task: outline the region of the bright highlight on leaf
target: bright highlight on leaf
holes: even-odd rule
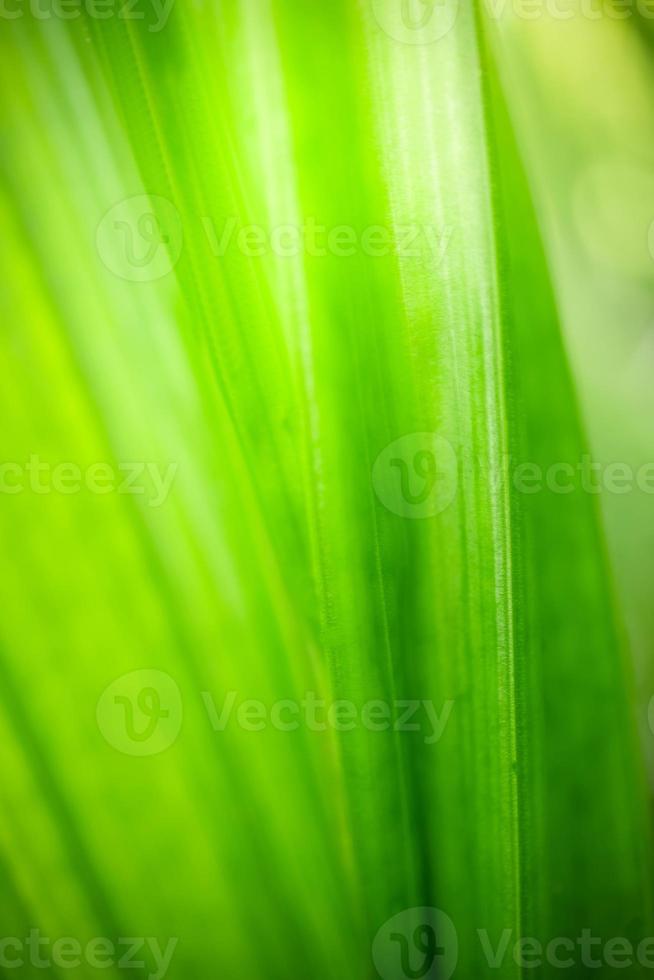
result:
[[[537,219],[538,203],[526,178],[498,19],[485,4],[336,0],[323,4],[270,0],[55,4],[19,6],[0,23],[3,310],[2,589],[0,750],[5,801],[0,822],[3,873],[0,965],[8,975],[163,976],[333,980],[558,977],[567,957],[570,976],[648,976],[646,940],[652,935],[649,830],[629,666],[596,504],[582,477],[587,450]]]

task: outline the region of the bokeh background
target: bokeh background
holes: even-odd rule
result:
[[[2,460],[9,485],[42,462],[46,482],[63,462],[115,482],[127,464],[139,467],[138,493],[80,490],[3,492],[0,654],[1,916],[3,936],[92,937],[155,937],[160,949],[177,939],[166,976],[372,978],[371,940],[392,914],[442,901],[463,935],[516,922],[520,887],[529,919],[533,866],[523,865],[511,787],[517,770],[507,735],[502,664],[484,645],[484,622],[500,634],[503,599],[486,534],[496,514],[486,499],[464,514],[450,508],[432,540],[419,520],[400,523],[378,502],[370,476],[375,458],[402,435],[455,424],[458,412],[474,437],[485,390],[473,363],[473,319],[491,292],[483,102],[474,23],[484,19],[540,231],[592,459],[637,467],[652,461],[654,259],[654,20],[618,3],[533,5],[443,5],[452,27],[421,46],[406,44],[383,2],[333,0],[324,5],[277,0],[178,0],[166,9],[140,0],[130,17],[62,17],[60,8],[5,6],[0,23]],[[595,633],[580,637],[569,671],[579,690],[544,706],[563,726],[559,733],[533,718],[553,772],[580,743],[589,749],[558,796],[537,801],[562,840],[581,841],[579,860],[559,869],[549,853],[537,883],[550,905],[542,933],[585,925],[594,887],[601,926],[646,935],[651,897],[647,826],[638,824],[640,756],[647,762],[646,808],[654,788],[654,738],[647,714],[652,693],[654,517],[651,494],[599,494],[630,711],[592,700]],[[417,731],[401,742],[390,732],[336,733],[212,724],[207,696],[219,714],[229,692],[270,705],[281,699],[430,697],[456,703],[437,766]],[[404,217],[435,229],[447,250],[396,263],[393,255],[252,254],[221,239],[231,220],[268,229],[315,219],[329,228],[391,227]],[[453,347],[452,312],[471,330],[461,347],[465,396],[456,411],[441,351]],[[460,942],[458,975],[480,975],[471,948]],[[542,428],[558,426],[561,406],[542,404]],[[97,976],[89,962],[73,970],[49,965],[51,974]],[[548,296],[521,284],[537,315]],[[128,975],[158,975],[151,949],[147,964]],[[20,976],[42,976],[45,968],[26,962]],[[138,741],[124,733],[129,703]],[[627,760],[631,720],[640,736]],[[465,564],[480,539],[480,567]],[[114,956],[104,976],[124,975]],[[519,976],[512,960],[496,976]],[[524,252],[534,245],[526,222]]]

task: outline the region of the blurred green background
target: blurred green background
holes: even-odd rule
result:
[[[581,925],[635,938],[652,934],[648,818],[654,762],[648,707],[652,691],[654,512],[650,493],[602,493],[546,524],[513,553],[501,507],[514,503],[473,476],[463,499],[406,522],[372,475],[376,458],[405,435],[441,431],[458,452],[469,444],[481,466],[496,465],[504,445],[502,371],[500,295],[519,295],[525,334],[540,317],[555,332],[547,269],[593,460],[639,467],[652,461],[654,138],[651,22],[635,9],[606,4],[541,8],[443,3],[437,34],[410,41],[425,11],[412,6],[410,30],[391,1],[333,0],[324,5],[277,0],[178,0],[173,4],[31,6],[15,1],[0,14],[2,417],[0,710],[2,921],[6,975],[108,975],[361,978],[377,976],[370,944],[393,914],[427,905],[445,909],[459,930],[458,976],[484,976],[473,942],[477,928],[575,937]],[[425,746],[424,731],[283,729],[235,714],[243,700],[301,705],[313,696],[328,703],[430,699],[445,726],[441,743]],[[530,418],[533,445],[544,446],[573,410],[556,333],[553,354],[525,341],[531,376],[551,395]],[[73,967],[74,951],[45,967],[25,953],[31,928],[50,939],[103,937],[126,953],[125,937],[146,937],[133,968],[105,950]],[[530,208],[494,218],[496,179],[488,135],[495,125],[505,189],[511,194],[516,138],[544,248],[543,265]],[[560,575],[561,618],[538,611],[512,647],[512,603],[539,606],[528,589],[506,597],[525,562],[525,584]],[[602,512],[611,586],[603,586],[601,550],[586,527],[587,505]],[[537,675],[551,648],[531,630],[549,630],[556,663],[540,692]],[[505,283],[493,265],[504,248],[523,271]],[[417,242],[417,255],[392,250],[406,227]],[[510,956],[491,976],[520,977],[521,968]],[[499,78],[510,121],[494,108]],[[609,596],[619,610],[616,660]],[[640,785],[640,754],[649,764],[650,789]],[[219,716],[232,691],[235,707],[221,728]],[[382,980],[407,980],[396,963]],[[525,195],[516,163],[516,201]]]

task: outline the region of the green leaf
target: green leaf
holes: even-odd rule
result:
[[[502,86],[500,50],[481,9],[444,5],[424,27],[408,28],[390,2],[299,5],[288,0],[232,0],[224,4],[177,4],[164,25],[143,6],[144,17],[19,18],[6,24],[0,41],[4,297],[3,512],[1,757],[9,799],[0,819],[6,936],[91,937],[177,939],[166,975],[182,978],[212,971],[231,976],[405,979],[395,929],[413,942],[421,908],[441,909],[447,944],[440,973],[483,977],[506,929],[511,938],[494,977],[523,976],[513,945],[522,938],[625,937],[636,945],[650,932],[648,829],[627,666],[594,501],[583,482],[584,443],[545,257]],[[575,949],[575,977],[597,975]],[[536,975],[559,976],[551,960]],[[571,493],[555,482],[573,472]]]

